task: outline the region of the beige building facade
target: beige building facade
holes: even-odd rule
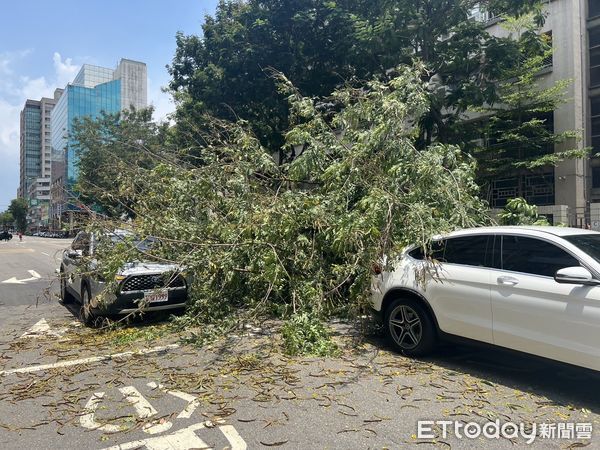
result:
[[[566,102],[553,113],[553,125],[555,132],[574,130],[581,132],[581,139],[563,143],[556,146],[555,151],[577,148],[593,147],[592,154],[600,152],[600,0],[554,0],[546,3],[545,7],[548,15],[542,31],[552,37],[553,58],[539,78],[542,85],[549,86],[559,80],[571,80],[565,96]],[[528,201],[539,206],[539,210],[555,223],[581,227],[591,227],[600,230],[600,158],[561,161],[556,167],[548,167],[526,178],[524,186],[515,186],[516,180],[497,180],[492,188],[491,197],[492,207],[501,208],[508,198],[514,198],[516,192],[523,192]],[[485,21],[487,30],[493,35],[504,36],[508,34],[502,25],[502,21],[478,12],[480,20]]]

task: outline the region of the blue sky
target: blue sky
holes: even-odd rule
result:
[[[154,117],[163,118],[174,109],[170,96],[161,92],[161,87],[168,83],[169,77],[165,66],[170,63],[175,51],[175,35],[178,30],[188,34],[200,34],[205,14],[213,14],[218,0],[109,0],[95,1],[53,0],[3,1],[0,31],[0,211],[5,210],[11,199],[15,198],[19,177],[19,113],[27,98],[38,99],[42,96],[50,97],[56,87],[62,87],[73,79],[82,64],[87,63],[114,68],[122,57],[146,62],[148,70],[148,98],[157,110]]]

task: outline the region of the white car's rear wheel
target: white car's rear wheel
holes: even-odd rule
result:
[[[429,314],[421,304],[415,300],[399,298],[393,301],[386,310],[384,323],[387,337],[395,349],[409,356],[421,356],[431,352],[435,346],[436,342],[436,331],[432,319]]]

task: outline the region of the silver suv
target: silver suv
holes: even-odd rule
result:
[[[116,289],[107,292],[107,281],[101,279],[94,270],[97,264],[94,253],[101,238],[114,243],[128,239],[133,239],[133,243],[142,255],[157,241],[151,238],[136,240],[130,232],[119,230],[100,236],[93,233],[79,232],[70,247],[64,250],[59,271],[60,275],[61,299],[63,303],[71,303],[75,300],[79,301],[81,308],[80,318],[87,324],[92,324],[98,316],[131,314],[141,312],[181,309],[185,307],[188,296],[189,280],[182,271],[181,267],[173,264],[137,261],[126,263],[115,277]]]

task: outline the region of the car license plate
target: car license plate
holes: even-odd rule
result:
[[[157,303],[164,302],[168,301],[168,290],[166,289],[161,289],[157,290],[144,292],[144,300],[149,303]]]

